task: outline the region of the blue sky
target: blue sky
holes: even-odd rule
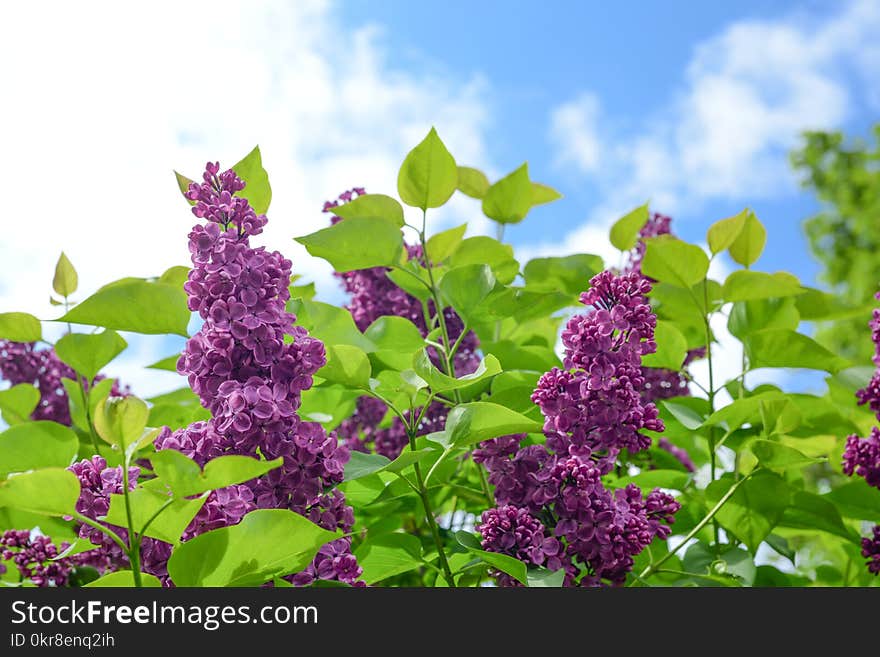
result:
[[[48,304],[52,267],[64,249],[79,271],[81,296],[122,276],[152,276],[175,264],[188,264],[187,235],[194,221],[174,186],[171,168],[196,176],[209,158],[229,166],[259,143],[274,189],[269,226],[259,242],[292,258],[295,273],[316,281],[321,297],[338,302],[342,297],[326,263],[311,258],[291,239],[327,225],[321,202],[352,186],[394,194],[397,168],[408,151],[434,124],[460,163],[481,167],[496,178],[528,159],[533,178],[557,187],[566,198],[536,211],[507,234],[522,261],[540,255],[591,252],[613,257],[606,235],[611,221],[646,200],[675,218],[675,230],[685,239],[701,240],[709,223],[750,205],[769,228],[768,249],[758,266],[767,270],[788,269],[811,283],[816,272],[799,225],[817,206],[799,187],[786,161],[803,128],[840,128],[863,135],[880,114],[880,3],[864,0],[795,3],[746,0],[735,3],[657,2],[368,2],[364,0],[201,0],[139,4],[101,0],[85,5],[58,0],[48,10],[31,2],[10,5],[0,30],[0,58],[17,63],[4,72],[4,94],[17,100],[0,108],[0,177],[8,182],[3,212],[21,219],[6,223],[0,247],[0,311],[21,310],[48,319],[58,315]],[[174,374],[144,373],[142,367],[180,347],[174,342],[131,336],[130,347],[109,369],[145,396],[182,383]],[[472,232],[491,231],[472,199],[457,198],[431,218],[434,229],[469,221]]]

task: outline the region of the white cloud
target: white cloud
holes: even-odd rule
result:
[[[557,162],[561,165],[574,165],[580,172],[589,174],[595,171],[600,163],[602,151],[597,131],[597,122],[600,106],[596,96],[589,93],[583,93],[575,99],[560,106],[553,111],[551,117],[551,137],[558,147]]]
[[[869,0],[860,0],[843,5],[837,14],[822,21],[799,12],[778,20],[744,20],[736,23],[696,47],[685,73],[682,89],[669,103],[644,119],[644,124],[632,134],[616,135],[589,91],[551,112],[550,138],[562,163],[587,163],[576,168],[596,182],[602,198],[585,222],[559,242],[532,248],[542,252],[582,250],[607,251],[607,246],[595,246],[612,221],[650,196],[653,208],[673,214],[698,211],[704,202],[715,199],[746,202],[788,194],[796,188],[786,155],[803,130],[836,127],[848,118],[853,103],[878,103],[880,96],[871,97],[880,85],[880,49],[875,38],[880,28],[880,5]],[[596,144],[614,144],[601,149],[601,158]],[[582,157],[577,151],[584,144]]]
[[[45,318],[55,316],[47,301],[57,253],[64,249],[80,272],[80,296],[117,277],[154,275],[174,264],[188,264],[187,235],[195,221],[175,188],[171,168],[197,177],[208,158],[229,166],[258,142],[274,188],[267,229],[255,242],[278,249],[293,260],[295,273],[318,279],[320,292],[330,297],[336,290],[327,266],[307,255],[292,239],[328,223],[320,211],[323,200],[354,184],[394,194],[397,168],[405,153],[424,136],[432,122],[460,162],[490,168],[482,138],[487,116],[485,81],[405,73],[386,61],[380,27],[347,25],[344,14],[325,2],[223,2],[87,3],[18,3],[5,7],[0,33],[0,57],[4,62],[4,101],[0,113],[0,177],[4,182],[4,227],[0,250],[0,311],[24,310]],[[134,344],[115,366],[140,391],[166,386],[167,379],[140,374],[136,368],[164,355],[154,341],[149,348]],[[437,226],[478,216],[478,205],[460,201],[435,216]]]

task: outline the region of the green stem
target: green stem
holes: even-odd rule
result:
[[[135,533],[129,492],[129,457],[126,455],[123,460],[122,470],[123,486],[123,492],[129,536],[129,541],[130,547],[128,552],[134,580],[135,587],[142,588],[142,581],[140,569],[140,541],[137,534]],[[125,445],[123,444],[123,454],[126,454]]]
[[[451,344],[443,312],[443,306],[441,303],[434,278],[432,264],[428,258],[427,254],[426,225],[426,210],[423,210],[422,229],[419,234],[420,241],[423,255],[425,259],[425,268],[427,272],[429,280],[431,296],[434,302],[435,308],[435,313],[438,319],[443,339],[443,343],[446,347],[446,352],[443,356],[445,367],[445,373],[454,377],[455,373],[452,365],[449,348]]]
[[[77,374],[77,379],[80,384],[80,390],[90,436],[94,450],[96,455],[100,455],[97,436],[93,426],[91,415],[90,405],[86,389],[87,383],[85,378]]]
[[[413,272],[403,267],[395,265],[393,268],[397,270],[407,274],[423,285],[427,289],[431,289],[428,283],[421,278]]]
[[[505,224],[498,222],[496,225],[496,238],[499,242],[503,242],[505,230]]]
[[[84,515],[78,512],[75,512],[72,517],[78,521],[97,529],[108,536],[127,554],[128,549],[121,537],[112,530]]]
[[[739,481],[735,482],[731,487],[708,513],[684,538],[675,548],[666,554],[657,561],[647,566],[639,576],[640,579],[644,579],[657,572],[660,567],[673,556],[683,547],[700,531],[711,521],[714,521],[715,515],[732,496],[738,488],[754,474],[755,470]]]
[[[418,485],[418,492],[424,508],[425,516],[431,531],[445,579],[450,587],[455,587],[454,579],[444,550],[442,541],[432,507],[422,475],[419,463],[413,463]],[[411,428],[409,432],[409,442],[411,450],[415,451],[415,430]]]
[[[712,341],[710,321],[712,315],[709,311],[708,288],[708,280],[704,279],[703,284],[705,316],[704,317],[705,323],[706,343],[708,366],[709,386],[708,393],[709,415],[714,413],[715,392],[712,353]],[[713,424],[709,429],[710,472],[711,481],[716,480],[716,458],[715,427]],[[713,527],[714,541],[716,553],[718,552],[720,543],[720,530],[717,520],[713,519]]]
[[[494,496],[489,486],[484,468],[480,465],[476,464],[481,485],[483,492],[490,507],[495,507],[495,501]]]

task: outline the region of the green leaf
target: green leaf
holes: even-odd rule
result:
[[[800,468],[812,464],[824,462],[828,459],[812,458],[807,456],[798,450],[781,443],[768,440],[756,440],[748,445],[751,450],[763,466],[775,470],[785,470],[791,468]]]
[[[392,316],[383,316],[374,321],[363,334],[376,346],[370,354],[383,365],[399,370],[403,370],[412,367],[413,356],[425,346],[424,340],[418,328],[410,321],[402,317]]]
[[[467,228],[467,224],[461,225],[433,235],[426,243],[428,258],[432,263],[437,264],[442,262],[448,258],[454,253],[461,243]]]
[[[751,333],[765,329],[779,329],[796,330],[800,321],[800,315],[795,305],[797,301],[793,298],[782,298],[778,299],[764,299],[733,303],[728,322],[728,328],[731,333],[742,341]]]
[[[496,286],[496,279],[490,266],[474,264],[451,268],[443,277],[437,286],[444,297],[455,310],[467,325],[472,326],[476,319],[480,317],[484,302]]]
[[[399,372],[390,370],[385,370],[379,373],[377,377],[370,379],[370,390],[381,398],[387,400],[396,407],[401,406],[405,407],[423,405],[427,395],[423,392],[428,384],[423,380],[410,368]]]
[[[132,570],[119,570],[104,575],[84,585],[89,588],[100,588],[104,587],[119,588],[131,588],[136,586]],[[147,588],[157,588],[162,587],[161,581],[154,576],[147,573],[141,573],[141,586]]]
[[[392,197],[381,194],[367,194],[358,197],[351,201],[335,207],[330,208],[332,213],[345,219],[358,218],[378,218],[386,220],[398,227],[402,227],[405,222],[402,206]]]
[[[313,299],[316,295],[317,291],[314,282],[310,282],[302,285],[290,285],[288,289],[292,299]]]
[[[16,425],[0,434],[0,477],[5,477],[12,473],[51,467],[65,468],[71,464],[77,455],[79,444],[77,436],[70,428],[51,421],[35,421]]]
[[[421,301],[428,301],[431,297],[431,289],[428,285],[427,278],[427,270],[411,260],[400,269],[393,269],[386,272],[386,277],[408,294]]]
[[[649,216],[648,203],[634,209],[616,221],[612,226],[610,232],[610,240],[613,246],[622,251],[628,251],[634,247],[638,239],[640,231],[648,221]]]
[[[159,488],[160,481],[151,480],[148,485],[137,487],[129,492],[132,522],[138,532],[153,518],[144,533],[147,536],[175,545],[179,543],[182,535],[207,500],[206,496],[193,499],[172,499],[167,491]],[[110,524],[126,527],[128,523],[125,505],[125,496],[120,494],[111,494],[110,499],[110,506],[105,519]]]
[[[400,455],[384,467],[382,471],[393,473],[399,473],[415,463],[420,462],[432,454],[437,455],[438,451],[435,447],[428,447],[415,450],[409,449],[404,450]]]
[[[174,170],[175,179],[179,190],[184,197],[187,202],[191,205],[195,205],[195,202],[185,197],[189,189],[190,184],[194,182],[193,180],[185,176]]]
[[[80,303],[56,321],[97,326],[123,331],[129,331],[146,334],[164,334],[171,333],[186,337],[191,314],[188,308],[185,292],[173,285],[137,279],[127,279],[107,285]]]
[[[455,191],[458,185],[458,171],[455,161],[432,126],[426,138],[407,155],[399,171],[398,178],[398,193],[402,201],[408,205],[426,210],[444,205]]]
[[[130,445],[137,444],[143,435],[149,415],[149,409],[145,402],[134,396],[123,397],[108,397],[103,402],[98,404],[93,419],[95,429],[99,436],[109,444],[119,446],[124,452]]]
[[[760,471],[743,483],[739,487],[717,513],[716,517],[720,523],[736,537],[745,543],[753,554],[759,545],[782,518],[791,498],[791,491],[783,479],[775,474],[764,471]],[[711,483],[706,490],[707,499],[713,506],[727,492],[733,483],[732,479],[726,478]]]
[[[724,284],[722,291],[723,299],[730,302],[781,297],[795,296],[804,293],[797,278],[791,274],[784,272],[769,273],[745,270],[739,270],[730,274]]]
[[[497,357],[504,370],[513,370],[517,369],[543,372],[555,367],[561,367],[562,363],[552,348],[539,345],[518,345],[508,339],[497,342],[485,342],[481,344],[483,350]]]
[[[415,371],[429,386],[434,393],[441,394],[464,388],[474,383],[493,376],[501,372],[500,362],[491,354],[484,357],[474,372],[457,378],[445,374],[433,365],[426,351],[422,350],[414,356],[413,367]]]
[[[177,373],[177,363],[180,357],[179,353],[167,357],[146,366],[149,369],[153,369],[173,372]]]
[[[565,257],[558,257],[536,258],[526,263],[524,270],[524,276],[527,286],[534,291],[562,291],[571,296],[577,297],[588,288],[590,279],[605,268],[601,257],[588,254],[577,254]]]
[[[7,424],[11,426],[29,421],[31,415],[40,401],[40,393],[33,384],[22,383],[0,392],[0,409]]]
[[[172,286],[181,289],[187,281],[191,270],[188,266],[176,265],[169,268],[160,275],[156,281],[156,282]]]
[[[248,456],[230,455],[217,457],[207,462],[202,472],[197,463],[183,454],[173,449],[164,449],[149,456],[158,478],[171,489],[176,497],[186,497],[248,481],[265,474],[283,464],[283,459],[279,458],[271,461],[263,461]]]
[[[643,490],[649,490],[657,487],[683,491],[692,479],[692,474],[678,470],[670,470],[658,469],[656,470],[646,470],[636,475],[625,477],[609,483],[615,488],[623,488],[630,484],[635,484]]]
[[[177,546],[168,561],[168,571],[176,586],[258,586],[274,578],[303,570],[312,560],[321,546],[339,537],[339,534],[325,530],[298,514],[284,509],[254,510],[245,516],[240,524],[207,532]]]
[[[97,374],[120,353],[127,347],[127,342],[114,330],[106,329],[99,334],[68,333],[59,339],[54,348],[59,358],[89,382],[93,381]]]
[[[44,515],[58,516],[74,514],[76,504],[80,494],[80,482],[73,473],[63,468],[46,468],[22,474],[16,474],[0,482],[0,507],[8,506],[14,509]]]
[[[245,188],[235,195],[248,199],[250,205],[258,215],[267,213],[272,197],[271,188],[266,170],[263,168],[259,146],[255,146],[253,150],[240,161],[232,167],[237,176],[241,178],[246,184]]]
[[[846,528],[835,505],[825,497],[804,491],[796,491],[792,497],[791,504],[786,510],[783,518],[780,524],[793,528],[823,531],[853,541],[857,538]]]
[[[473,402],[456,406],[448,415],[444,434],[447,443],[465,446],[503,435],[518,433],[539,433],[542,429],[543,423],[496,404],[488,402]]]
[[[462,166],[458,166],[458,189],[463,193],[473,198],[482,199],[485,195],[490,185],[489,180],[483,172],[474,168]]]
[[[207,420],[212,416],[209,410],[203,407],[197,396],[190,388],[186,387],[161,395],[147,399],[152,405],[150,409],[150,417],[146,424],[152,427],[166,426],[172,430],[182,428],[200,420]]]
[[[748,208],[731,217],[717,221],[708,229],[707,236],[707,240],[711,253],[715,255],[729,248],[741,234],[746,222],[746,218],[751,212]]]
[[[357,347],[349,345],[340,344],[336,345],[327,345],[326,349],[327,355],[327,363],[316,374],[328,381],[341,384],[348,387],[355,388],[368,389],[371,372],[370,360],[365,352]]]
[[[562,194],[550,186],[535,182],[531,182],[531,206],[533,207],[553,202],[562,198]]]
[[[682,565],[686,570],[699,576],[706,576],[714,578],[737,578],[747,586],[751,586],[755,579],[756,569],[752,556],[743,549],[731,546],[717,554],[703,543],[694,543],[687,551],[682,561]]]
[[[747,423],[755,423],[761,420],[760,408],[762,403],[770,400],[785,399],[784,393],[776,391],[769,391],[740,399],[736,399],[726,406],[716,411],[705,421],[704,426],[720,425],[726,423],[731,431],[736,429]]]
[[[41,327],[40,321],[32,315],[26,313],[14,312],[0,313],[0,339],[4,339],[16,342],[34,342],[42,338]]]
[[[363,543],[356,549],[354,554],[363,570],[362,578],[368,586],[394,576],[410,571],[424,564],[421,554],[422,550],[421,543],[417,537],[410,534],[394,533],[375,537]]]
[[[528,586],[528,575],[525,563],[508,555],[483,550],[481,544],[473,534],[465,531],[458,531],[455,535],[457,542],[469,552],[494,568],[508,574],[524,585]]]
[[[400,263],[403,252],[403,238],[399,228],[386,219],[365,217],[343,220],[329,227],[302,237],[294,238],[298,242],[303,244],[311,255],[325,259],[339,272],[343,272],[382,266],[393,266]]]
[[[386,483],[378,474],[373,474],[362,477],[352,481],[345,481],[339,486],[339,490],[346,496],[346,502],[359,510],[371,504],[385,491]]]
[[[78,286],[78,278],[76,270],[64,252],[62,252],[57,262],[53,279],[53,288],[56,293],[63,297],[67,297],[75,292]]]
[[[530,588],[562,588],[565,577],[565,570],[562,568],[556,571],[550,571],[544,568],[529,568],[527,571],[527,586]]]
[[[848,361],[832,353],[807,336],[788,329],[765,329],[750,334],[744,341],[750,369],[757,369],[763,367],[785,367],[823,370],[833,374],[849,366]]]
[[[690,430],[695,430],[704,424],[704,418],[695,410],[683,404],[671,401],[663,401],[662,404],[675,418],[680,423],[686,428]]]
[[[687,354],[687,341],[684,335],[670,322],[661,320],[657,322],[655,333],[655,339],[657,346],[657,351],[642,358],[642,366],[656,368],[663,368],[677,371],[681,369]]]
[[[802,414],[798,406],[788,398],[763,400],[759,402],[759,408],[761,420],[766,435],[778,434],[783,435],[795,430],[802,424]]]
[[[746,215],[742,229],[729,247],[729,252],[733,260],[739,264],[748,267],[757,261],[763,251],[766,240],[766,230],[753,212],[749,211]]]
[[[572,305],[572,298],[564,293],[552,291],[536,291],[525,288],[515,287],[508,287],[504,289],[496,288],[491,295],[487,297],[485,304],[478,305],[473,309],[472,320],[475,325],[482,321],[504,318],[513,318],[517,324],[533,319],[545,319],[557,311]]]
[[[683,242],[667,235],[646,239],[646,251],[642,264],[642,271],[646,276],[684,288],[689,288],[705,279],[709,265],[709,259],[700,247]]]
[[[317,301],[301,299],[288,302],[288,310],[297,316],[297,323],[307,329],[310,335],[321,340],[326,344],[342,344],[355,346],[367,352],[372,352],[375,346],[356,326],[350,312],[344,308]]]
[[[389,459],[379,454],[366,454],[356,451],[352,451],[349,460],[345,466],[344,481],[351,481],[366,477],[382,470],[392,462]]]
[[[528,172],[528,164],[525,163],[518,168],[489,187],[482,202],[482,209],[484,214],[495,221],[504,224],[519,223],[525,218],[532,206],[533,191]]]
[[[880,490],[871,486],[861,477],[834,489],[821,496],[836,507],[842,515],[851,518],[872,521],[876,521],[880,516]]]
[[[506,285],[512,282],[519,272],[519,265],[513,256],[513,247],[486,236],[475,236],[462,241],[458,249],[451,256],[449,262],[451,268],[474,264],[484,264],[490,266],[498,282]]]
[[[795,298],[795,303],[802,319],[807,320],[835,320],[859,317],[870,317],[873,302],[867,305],[855,306],[849,304],[842,300],[840,294],[830,294],[813,288],[803,287],[804,293]]]

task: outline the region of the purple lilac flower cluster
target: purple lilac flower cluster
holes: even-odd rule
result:
[[[593,277],[590,289],[581,295],[581,303],[593,308],[592,312],[572,317],[562,332],[562,342],[565,348],[564,369],[554,368],[540,378],[532,399],[541,409],[545,419],[544,430],[549,448],[560,453],[586,449],[594,453],[605,452],[615,457],[620,448],[635,452],[648,448],[650,441],[640,430],[663,431],[654,403],[642,401],[639,392],[645,382],[641,374],[641,356],[655,351],[654,334],[656,319],[645,297],[651,286],[647,279],[634,272],[617,276],[607,271]]]
[[[872,536],[863,538],[861,554],[868,559],[867,564],[869,572],[876,575],[880,574],[880,525],[874,525],[872,532]]]
[[[4,340],[0,340],[0,378],[7,381],[14,386],[22,383],[35,385],[40,393],[40,400],[31,415],[32,420],[48,420],[69,426],[71,422],[67,392],[62,384],[62,378],[77,380],[77,376],[73,369],[59,359],[53,348],[36,349],[36,343],[23,343]],[[110,394],[121,396],[127,394],[128,388],[121,388],[115,380]],[[104,379],[104,375],[98,375],[93,383]]]
[[[867,404],[872,411],[880,418],[880,308],[875,308],[872,314],[872,318],[869,323],[872,334],[872,340],[875,345],[875,352],[872,358],[873,363],[877,368],[866,387],[856,392],[859,405]],[[876,293],[875,298],[880,299],[880,293]]]
[[[384,266],[335,274],[340,280],[345,291],[351,295],[347,306],[359,330],[364,331],[378,318],[384,316],[398,316],[411,320],[425,337],[429,331],[422,303],[399,287],[385,274],[390,270]],[[369,397],[363,397],[358,400],[355,413],[341,424],[336,431],[350,449],[365,452],[370,452],[370,444],[376,453],[394,460],[409,441],[401,418],[394,417],[389,427],[379,428],[379,424],[386,414],[387,408],[382,402]],[[452,364],[457,377],[474,372],[479,364],[479,341],[474,331],[468,331],[461,340]],[[442,404],[434,403],[425,412],[417,435],[423,435],[441,429],[445,423],[446,409]],[[443,315],[450,341],[455,342],[461,335],[465,325],[452,308],[444,308]],[[323,211],[328,212],[366,193],[364,189],[357,187],[342,193],[336,200],[325,202]],[[409,259],[424,260],[421,245],[407,245]],[[433,323],[437,310],[432,302],[428,303],[428,315]],[[436,365],[440,359],[433,350],[428,350]],[[334,215],[330,222],[336,223],[342,219]]]
[[[844,473],[850,476],[856,474],[863,477],[869,485],[880,489],[880,428],[875,426],[868,437],[862,438],[854,434],[848,436],[842,458]],[[872,359],[877,369],[866,387],[857,391],[856,395],[859,405],[867,404],[880,421],[880,309],[874,308],[869,325],[876,350]],[[880,575],[880,524],[873,527],[873,537],[862,537],[862,555],[868,559],[867,565],[870,572]],[[880,299],[880,293],[876,293],[875,298]]]
[[[654,351],[653,332],[656,320],[645,298],[651,283],[635,271],[615,276],[607,271],[592,278],[590,290],[580,298],[592,311],[572,318],[563,332],[565,369],[554,368],[541,377],[532,398],[544,413],[546,444],[521,445],[522,435],[505,436],[484,442],[474,453],[474,460],[487,468],[499,507],[484,512],[479,527],[483,548],[517,557],[528,564],[556,570],[565,568],[565,586],[622,585],[634,559],[655,537],[666,538],[680,503],[657,488],[645,497],[635,484],[613,491],[606,489],[601,478],[612,469],[620,450],[640,451],[651,444],[641,430],[663,431],[655,406],[640,397],[642,355]],[[496,574],[499,585],[516,585],[515,580]]]
[[[864,439],[854,435],[848,436],[843,455],[843,471],[850,476],[856,474],[863,477],[870,486],[880,488],[880,428],[874,426],[871,430],[870,435]]]
[[[97,455],[72,465],[68,469],[76,475],[80,483],[80,495],[76,507],[77,511],[111,529],[127,543],[128,539],[127,529],[98,520],[108,513],[112,494],[123,494],[123,475],[121,466],[108,467],[105,459]],[[87,524],[81,524],[78,530],[78,536],[90,542],[98,548],[81,554],[88,555],[89,563],[101,572],[112,571],[129,567],[128,556],[107,534]],[[140,555],[142,571],[154,575],[168,585],[167,561],[171,553],[171,544],[144,536],[142,540]],[[130,490],[135,489],[140,473],[140,467],[131,466],[128,473]]]
[[[7,530],[0,537],[0,557],[4,560],[12,560],[23,578],[31,580],[36,587],[64,586],[67,582],[74,563],[73,559],[65,557],[58,559],[59,554],[70,546],[62,542],[60,551],[48,537],[41,535],[34,535],[28,530]]]
[[[208,163],[201,183],[192,183],[186,196],[195,203],[192,213],[208,222],[194,227],[188,239],[193,265],[185,286],[191,308],[205,320],[201,330],[188,341],[178,364],[178,372],[187,376],[191,387],[213,418],[172,432],[166,428],[155,440],[156,449],[174,448],[203,465],[211,458],[227,454],[284,458],[283,466],[244,484],[214,491],[184,535],[184,539],[214,528],[235,524],[254,508],[286,508],[301,514],[328,530],[349,530],[354,522],[353,511],[338,488],[350,452],[318,423],[304,421],[297,415],[302,391],[312,386],[312,377],[326,362],[324,344],[294,324],[296,317],[285,310],[292,263],[279,253],[249,246],[249,238],[261,233],[267,217],[256,214],[245,199],[234,195],[245,186],[232,170],[221,172],[217,163]],[[296,576],[297,584],[306,584],[317,578],[356,583],[361,571],[350,554],[350,539],[344,538],[324,547],[308,570]]]

